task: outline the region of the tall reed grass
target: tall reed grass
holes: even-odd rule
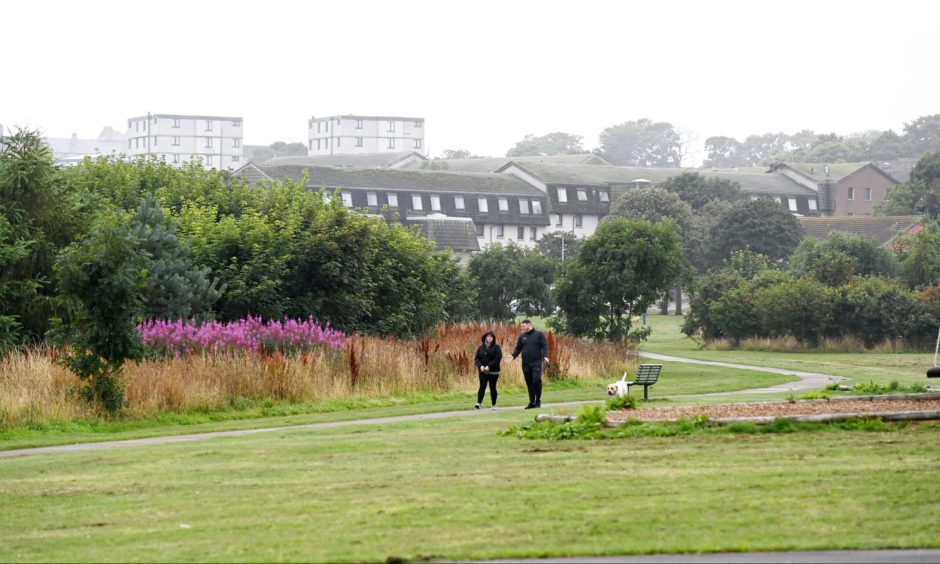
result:
[[[774,338],[753,338],[743,339],[736,347],[732,339],[713,339],[705,342],[703,348],[707,350],[742,350],[768,352],[815,353],[900,353],[923,352],[923,347],[913,345],[903,340],[888,339],[871,347],[866,347],[862,339],[851,336],[844,336],[836,338],[824,338],[815,346],[789,336]]]
[[[126,364],[122,374],[128,405],[123,415],[142,418],[189,410],[214,411],[227,409],[245,400],[273,400],[291,402],[399,397],[425,392],[475,391],[477,384],[474,356],[484,331],[493,330],[508,359],[521,329],[509,323],[485,324],[442,324],[426,339],[397,339],[355,335],[345,336],[340,346],[307,347],[286,353],[262,348],[256,352],[239,352],[227,347],[212,353],[208,347],[198,353],[161,355],[136,364]],[[77,378],[56,362],[56,350],[36,349],[8,354],[0,360],[0,427],[7,428],[37,422],[92,417],[99,415],[71,391],[81,385]],[[636,367],[636,352],[618,344],[589,342],[565,335],[551,335],[553,370],[546,373],[546,379],[584,380],[610,376]],[[524,386],[520,362],[503,362],[500,386]]]

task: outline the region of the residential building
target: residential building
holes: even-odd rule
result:
[[[338,191],[345,206],[407,225],[418,225],[443,248],[448,248],[463,256],[491,244],[507,244],[511,242],[521,247],[534,247],[538,238],[555,228],[549,224],[550,204],[546,194],[525,181],[511,175],[487,173],[482,174],[442,171],[257,164],[249,163],[234,173],[254,183],[267,179],[301,179],[308,174],[308,190]],[[471,227],[473,235],[472,242],[468,237]]]
[[[80,163],[86,157],[94,158],[100,155],[117,155],[126,152],[126,141],[124,135],[107,125],[95,139],[80,139],[74,132],[70,138],[43,138],[52,150],[54,158],[58,164],[68,166]]]
[[[164,159],[168,163],[176,165],[199,159],[206,168],[233,169],[243,166],[243,119],[239,117],[165,114],[149,114],[128,119],[126,139],[128,156],[151,156]]]
[[[539,163],[573,165],[589,165],[614,166],[598,155],[588,153],[586,154],[512,157],[495,157],[459,159],[435,159],[426,163],[413,163],[407,168],[423,168],[429,166],[433,166],[440,170],[451,170],[463,172],[494,172],[512,161],[520,163]]]
[[[889,189],[900,182],[874,164],[868,163],[836,163],[830,164],[808,163],[782,163],[775,166],[773,171],[815,191],[818,195],[820,213],[825,216],[872,216],[877,205],[883,201]]]
[[[394,153],[404,151],[412,151],[425,154],[425,122],[424,118],[387,116],[338,115],[325,117],[312,117],[308,122],[308,155],[323,155],[375,153]]]

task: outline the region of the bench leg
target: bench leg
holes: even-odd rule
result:
[[[644,399],[645,401],[648,400],[648,390],[649,386],[648,385],[644,385]]]

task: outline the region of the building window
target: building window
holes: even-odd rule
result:
[[[135,127],[135,132],[139,132],[140,128],[140,123],[139,121],[135,121],[134,123]]]
[[[517,239],[520,240],[524,240],[525,236],[525,227],[523,226],[518,226],[517,229]]]
[[[233,120],[230,124],[234,127],[241,127],[242,123],[241,120]]]
[[[128,139],[128,148],[129,150],[132,146],[132,140],[130,139]]]
[[[237,148],[241,147],[241,138],[234,138],[233,141],[233,147]]]
[[[389,138],[388,141],[388,148],[391,149],[395,148],[395,138]]]
[[[240,157],[238,155],[234,155],[231,157],[231,161],[234,162],[238,162],[240,161]]]
[[[587,195],[586,191],[582,189],[578,189],[577,192],[577,199],[580,201],[587,201]]]
[[[867,201],[871,201],[872,199],[872,189],[870,188],[864,188],[865,192],[865,200]]]
[[[508,206],[508,199],[506,198],[499,198],[498,201],[498,205],[499,211],[504,212],[508,212],[509,207]]]
[[[483,237],[484,235],[484,225],[481,223],[474,223],[476,235],[478,237]]]
[[[363,129],[363,120],[356,120],[356,129]]]
[[[341,139],[340,137],[336,137],[335,140],[335,145],[336,147],[340,147],[341,145],[340,141]]]
[[[431,211],[441,211],[440,196],[436,195],[430,195]]]
[[[321,139],[317,139],[316,141],[317,145],[317,151],[321,150]]]
[[[422,199],[420,195],[412,195],[412,209],[415,210],[421,210],[423,209],[422,204]]]
[[[529,230],[529,236],[530,240],[536,240],[537,231],[536,227],[530,225]]]
[[[855,198],[855,191],[854,187],[849,187],[848,190],[848,194],[847,199],[850,200],[854,200]]]
[[[387,195],[387,199],[389,208],[390,207],[398,207],[398,199],[397,194],[391,193]]]
[[[135,149],[139,149],[139,144],[140,138],[134,138],[134,141]]]
[[[504,226],[500,224],[495,226],[496,232],[496,237],[499,238],[503,238],[504,236]]]
[[[454,197],[455,209],[459,210],[463,210],[465,209],[465,205],[464,198],[463,196],[456,196]]]
[[[532,213],[536,215],[541,215],[542,211],[541,202],[537,200],[533,200],[531,203],[532,209]]]
[[[567,198],[567,189],[565,188],[559,188],[557,189],[558,201],[561,203],[565,203],[568,201]]]
[[[812,198],[808,200],[808,207],[810,211],[816,211],[817,209],[817,202],[816,200]]]
[[[378,206],[377,201],[377,194],[375,193],[367,193],[367,205],[369,206],[376,207]]]
[[[395,130],[395,122],[393,121],[389,121],[388,128],[388,132],[394,132]]]
[[[173,128],[179,128],[181,127],[180,122],[182,120],[178,119],[173,119]]]
[[[795,212],[798,210],[796,198],[788,198],[788,203],[790,211],[794,211]]]
[[[341,195],[344,206],[348,207],[352,207],[353,203],[352,202],[352,194],[350,193],[342,192]]]
[[[307,141],[309,145],[308,149],[311,150],[313,149],[313,141],[312,139]]]
[[[213,138],[211,137],[207,137],[205,138],[206,140],[205,147],[208,148],[212,148],[213,144],[213,142],[212,144]]]
[[[600,190],[598,193],[599,197],[600,202],[609,202],[609,194],[608,192],[604,190]]]
[[[578,228],[582,228],[583,220],[582,215],[575,215],[574,218],[574,226]]]
[[[319,122],[317,122],[317,133],[320,133],[321,131],[321,123]]]
[[[205,162],[206,166],[213,166],[213,155],[206,155]]]
[[[179,164],[180,160],[180,155],[178,154],[173,154],[173,163],[175,164]]]
[[[563,224],[562,218],[562,214],[555,214],[555,225],[559,227],[561,227]]]
[[[420,139],[415,139],[414,142],[414,148],[417,149],[421,149],[422,147],[422,140]]]
[[[211,120],[207,120],[206,123],[206,131],[212,131],[213,129],[213,123]]]
[[[361,137],[357,137],[355,146],[358,147],[362,147],[363,145],[363,138]]]
[[[423,122],[421,121],[416,121],[415,120],[414,125],[415,128],[419,128],[423,126]]]
[[[519,210],[520,214],[529,214],[529,200],[519,198]]]
[[[328,133],[330,130],[330,122],[323,122],[324,130],[324,131]]]
[[[479,198],[478,200],[478,204],[479,212],[482,213],[488,213],[488,203],[487,199],[483,198]]]
[[[337,117],[336,120],[336,125],[340,125],[341,123],[341,121],[339,117]]]
[[[153,146],[157,146],[157,136],[153,136],[152,139],[152,144]]]

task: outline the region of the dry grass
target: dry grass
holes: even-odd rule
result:
[[[401,396],[417,392],[444,392],[476,388],[477,382],[473,358],[483,332],[493,329],[507,357],[512,350],[520,328],[507,324],[441,325],[434,336],[418,340],[399,340],[351,335],[343,351],[318,350],[289,355],[222,354],[164,358],[126,365],[122,377],[128,401],[127,415],[144,417],[164,413],[195,409],[214,410],[225,409],[242,398],[251,400],[270,399],[293,402]],[[54,351],[25,352],[0,358],[0,428],[38,421],[60,420],[95,415],[94,411],[69,390],[81,384],[76,377],[56,362]],[[563,335],[553,335],[555,363],[567,367],[566,374],[548,374],[545,378],[586,379],[610,376],[635,367],[636,359],[624,346],[589,342]],[[501,381],[510,386],[524,386],[519,362],[503,363]]]

